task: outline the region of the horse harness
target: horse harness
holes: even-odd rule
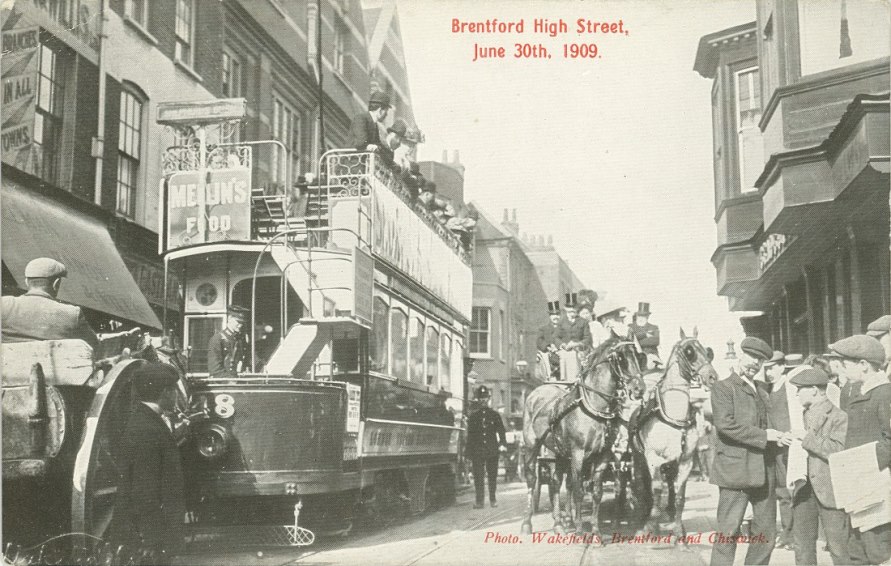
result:
[[[537,453],[549,435],[554,433],[559,424],[569,413],[578,408],[592,418],[599,418],[611,422],[617,415],[616,410],[602,411],[592,407],[586,401],[582,391],[588,391],[597,395],[606,400],[610,407],[614,407],[617,402],[621,399],[620,395],[609,394],[598,389],[584,384],[580,377],[573,385],[572,391],[568,392],[561,400],[576,391],[578,396],[565,407],[553,416],[546,431],[536,442],[533,453]],[[626,376],[619,363],[615,350],[622,346],[634,343],[627,341],[623,341],[614,345],[609,354],[603,359],[587,368],[586,373],[605,363],[610,363],[610,372],[621,377],[617,388],[622,390]]]

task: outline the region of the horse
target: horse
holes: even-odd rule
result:
[[[531,519],[539,480],[537,459],[541,448],[545,447],[554,453],[558,464],[568,463],[570,504],[574,504],[574,523],[580,533],[583,528],[581,516],[583,482],[587,471],[593,470],[592,534],[599,539],[598,511],[603,489],[602,474],[612,458],[610,451],[615,435],[614,419],[622,390],[632,382],[640,382],[641,378],[633,338],[620,337],[612,331],[610,338],[587,356],[578,379],[568,391],[558,384],[545,384],[538,387],[527,396],[524,408],[524,443],[526,451],[525,477],[528,489],[527,506],[521,529],[524,534],[532,531]],[[551,480],[554,497],[552,512],[555,532],[561,532],[559,487],[562,474],[554,473]]]
[[[679,342],[673,347],[660,379],[648,394],[638,417],[633,420],[631,437],[634,468],[643,472],[636,488],[639,493],[636,498],[643,502],[642,511],[645,524],[640,533],[657,532],[659,516],[671,517],[673,508],[673,523],[666,527],[678,535],[677,541],[685,545],[686,534],[682,519],[685,501],[686,484],[692,467],[699,437],[695,424],[695,412],[690,397],[692,388],[701,387],[707,392],[718,378],[705,349],[697,340],[698,332],[694,327],[693,335],[689,338],[681,328]]]

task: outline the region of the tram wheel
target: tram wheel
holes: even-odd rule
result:
[[[89,410],[86,415],[81,444],[74,464],[72,500],[72,530],[77,533],[83,533],[92,537],[102,538],[111,521],[119,478],[115,461],[120,434],[125,428],[133,408],[132,375],[145,362],[136,358],[117,363],[110,371],[104,383],[96,392]],[[87,547],[91,541],[84,541]]]

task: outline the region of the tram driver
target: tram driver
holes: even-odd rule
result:
[[[227,310],[227,320],[226,325],[223,329],[212,336],[208,343],[208,370],[210,377],[234,379],[238,378],[238,373],[247,367],[249,356],[247,338],[243,328],[247,327],[250,310],[234,305]]]

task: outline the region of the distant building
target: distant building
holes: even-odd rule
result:
[[[522,240],[527,248],[527,255],[534,266],[546,294],[548,301],[560,301],[561,306],[564,305],[566,293],[575,293],[586,287],[577,276],[568,264],[559,254],[553,246],[553,240],[551,236],[533,235],[531,236],[524,234]],[[505,210],[502,224],[506,226],[516,235],[519,227],[516,223],[516,210],[512,211],[511,222],[507,217],[507,210]],[[595,312],[599,315],[598,305],[595,305]]]
[[[759,335],[784,352],[824,352],[827,344],[849,334],[863,332],[870,321],[891,311],[889,284],[889,89],[889,6],[887,2],[834,3],[757,0],[757,20],[701,37],[693,69],[713,82],[712,97],[715,216],[718,240],[712,259],[717,274],[717,293],[727,297],[732,310],[764,313],[741,321],[747,333]]]

